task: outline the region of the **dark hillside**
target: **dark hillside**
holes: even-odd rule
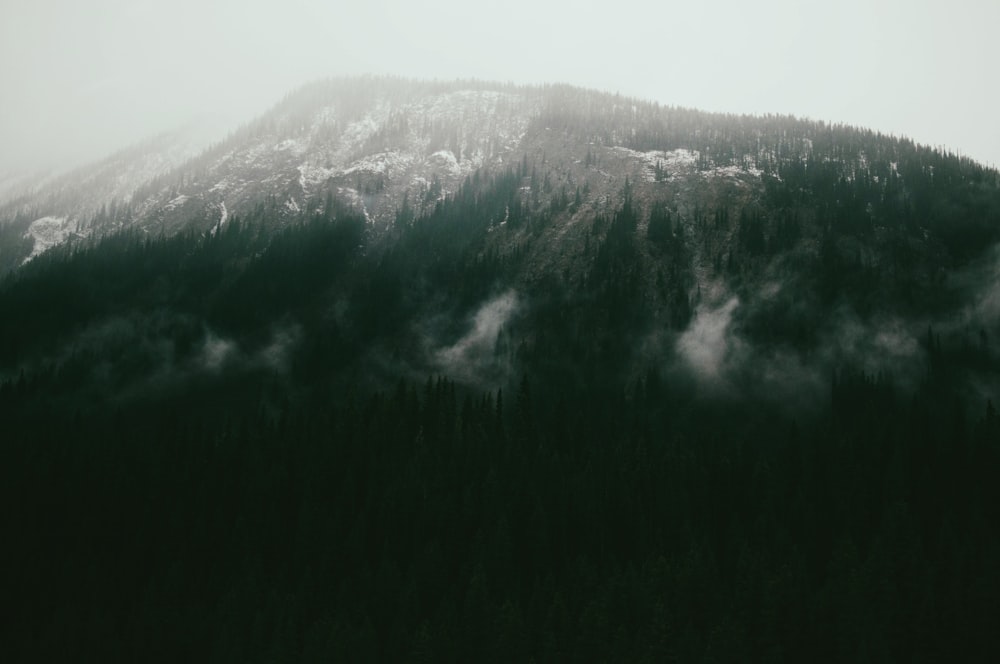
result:
[[[309,128],[317,106],[345,112],[345,135],[378,97],[403,107],[442,94],[470,110],[489,92],[522,95],[521,103],[494,101],[525,126],[516,146],[418,185],[390,168],[380,190],[371,171],[348,188],[345,172],[310,184],[303,198],[248,194],[222,217],[177,216],[177,227],[119,224],[49,249],[6,275],[0,286],[0,527],[0,580],[6,607],[0,638],[3,661],[215,660],[248,661],[995,661],[1000,649],[991,617],[1000,611],[1000,496],[994,478],[1000,471],[1000,305],[997,296],[1000,185],[996,171],[889,136],[788,118],[710,115],[563,87],[533,89],[419,85],[365,80],[341,95],[331,81],[290,96],[274,112],[290,125],[261,123],[245,131],[270,142],[291,127]],[[420,150],[466,157],[492,142],[460,119],[414,127],[412,106],[354,147],[386,154],[421,135]],[[219,182],[184,179],[190,201]],[[217,150],[238,153],[243,134]]]

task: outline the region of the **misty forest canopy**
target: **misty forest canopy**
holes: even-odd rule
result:
[[[708,114],[562,86],[539,87],[340,78],[307,86],[209,150],[176,163],[157,162],[164,138],[6,199],[0,209],[0,434],[5,546],[0,554],[8,603],[18,609],[0,628],[5,661],[208,657],[221,660],[548,660],[991,661],[1000,651],[991,620],[1000,601],[999,421],[993,405],[1000,396],[1000,174],[974,162],[879,133],[788,118]]]

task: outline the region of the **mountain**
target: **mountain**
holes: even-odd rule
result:
[[[451,269],[451,276],[492,263],[503,264],[475,294],[447,304],[446,317],[475,319],[475,305],[491,310],[488,294],[515,303],[500,309],[522,321],[523,351],[554,359],[566,349],[543,350],[547,343],[576,344],[582,354],[613,350],[620,378],[634,380],[653,365],[685,364],[704,390],[745,389],[731,383],[753,378],[769,392],[797,377],[796,394],[824,398],[828,373],[846,362],[869,371],[888,371],[912,387],[920,372],[912,368],[928,325],[960,345],[983,349],[1000,329],[991,273],[1000,229],[1000,175],[974,162],[870,131],[780,117],[752,117],[709,114],[563,86],[531,88],[475,82],[435,83],[367,78],[323,80],[290,95],[262,117],[200,154],[178,164],[176,138],[167,136],[64,178],[6,205],[0,256],[6,266],[18,265],[63,242],[83,248],[123,230],[153,239],[191,232],[213,234],[234,219],[272,236],[310,219],[348,214],[363,218],[364,263],[373,264],[411,251],[415,270]],[[451,339],[424,339],[431,347],[404,359],[407,371],[460,373],[473,384],[491,387],[499,375],[478,376],[446,351]],[[431,318],[455,285],[442,276],[431,292],[402,287],[417,319]],[[548,335],[545,309],[577,309],[587,326]],[[424,335],[422,320],[409,320],[411,338]],[[760,362],[765,371],[745,371]]]
[[[437,197],[477,169],[497,167],[518,148],[539,101],[538,91],[495,89],[482,84],[463,86],[376,80],[343,80],[311,85],[291,95],[265,115],[196,157],[178,162],[171,135],[123,153],[89,170],[85,169],[6,205],[1,214],[14,231],[40,219],[61,218],[64,227],[79,227],[84,235],[133,225],[152,233],[172,233],[184,227],[209,227],[232,214],[244,214],[263,204],[275,220],[291,219],[309,205],[322,204],[326,191],[360,208],[369,219],[389,220],[407,190],[424,198],[433,187]],[[35,245],[34,253],[52,244],[43,240]]]
[[[570,87],[350,78],[322,81],[294,92],[257,120],[189,159],[159,159],[155,142],[44,185],[0,207],[1,317],[0,402],[6,520],[5,585],[22,610],[0,637],[19,659],[190,657],[210,652],[218,659],[642,660],[989,659],[999,651],[988,617],[1000,594],[1000,499],[991,477],[1000,469],[1000,298],[1000,173],[961,157],[868,130],[796,119],[712,114]]]

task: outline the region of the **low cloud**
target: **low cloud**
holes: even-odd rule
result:
[[[687,330],[678,338],[676,346],[677,353],[693,372],[700,385],[709,388],[724,388],[727,384],[727,369],[733,354],[742,343],[730,331],[733,315],[739,304],[739,298],[733,297],[726,302],[715,308],[700,306]]]
[[[47,367],[58,367],[75,376],[86,385],[86,392],[92,400],[130,400],[181,388],[188,380],[259,371],[282,374],[288,371],[293,352],[302,335],[299,325],[276,325],[265,343],[257,348],[248,348],[190,316],[165,310],[125,317],[113,317],[94,323],[60,345],[58,353],[29,358],[16,368],[33,373]]]
[[[301,328],[297,325],[281,328],[275,331],[269,343],[252,357],[249,363],[253,366],[263,367],[281,373],[288,370],[291,355],[301,336]]]
[[[268,343],[255,352],[246,352],[233,340],[218,336],[211,330],[206,331],[197,368],[215,374],[227,369],[249,370],[262,369],[283,373],[288,370],[291,353],[301,337],[301,328],[297,325],[275,328]]]
[[[213,332],[208,332],[204,341],[201,354],[201,363],[204,368],[212,373],[218,373],[229,359],[238,351],[236,345],[233,341],[216,336]]]
[[[735,295],[720,303],[699,306],[688,328],[676,339],[674,348],[677,359],[692,378],[700,393],[707,396],[739,398],[762,398],[798,410],[814,408],[828,400],[832,371],[847,366],[873,374],[884,372],[891,374],[899,386],[915,388],[924,370],[921,360],[924,352],[913,324],[891,317],[865,321],[848,308],[839,309],[827,319],[825,328],[818,336],[816,346],[807,351],[782,344],[758,344],[739,333],[747,306],[753,308],[759,300],[744,303]],[[778,289],[773,284],[760,292],[760,300],[771,298]]]
[[[445,373],[465,382],[480,382],[499,370],[495,356],[496,341],[500,332],[519,308],[519,300],[516,291],[510,290],[482,304],[471,320],[468,331],[455,343],[439,350],[434,355],[435,364]]]

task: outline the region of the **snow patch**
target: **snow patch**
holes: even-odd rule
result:
[[[358,160],[342,171],[343,176],[357,172],[365,172],[383,174],[390,176],[409,167],[416,160],[412,154],[405,154],[397,150],[392,150],[368,156]]]
[[[454,155],[450,150],[441,150],[434,153],[429,157],[429,161],[436,166],[447,170],[453,175],[458,176],[462,174],[462,169]]]
[[[704,172],[705,176],[718,177],[726,177],[734,179],[739,179],[744,176],[750,176],[756,178],[761,178],[763,174],[762,170],[746,165],[743,166],[733,165],[716,167]]]
[[[642,152],[619,146],[612,149],[622,156],[640,161],[646,167],[645,179],[650,182],[656,182],[656,167],[663,169],[665,178],[669,181],[679,174],[689,174],[695,171],[700,156],[699,152],[682,148],[669,151],[658,150]]]
[[[280,142],[274,146],[274,151],[279,152],[288,151],[296,153],[305,153],[306,147],[301,140],[290,138]]]
[[[184,204],[190,198],[186,195],[178,195],[164,206],[164,211],[170,211]]]
[[[341,170],[337,168],[327,168],[309,165],[310,164],[302,164],[297,167],[299,174],[298,182],[303,191],[307,192],[314,186],[326,182],[327,180],[340,174]]]
[[[45,216],[32,222],[22,237],[31,237],[34,242],[31,254],[23,260],[22,265],[26,263],[56,245],[62,243],[78,229],[75,221],[70,221],[68,217]]]
[[[700,155],[699,151],[682,148],[668,151],[657,150],[642,152],[620,146],[612,149],[622,156],[640,161],[645,167],[645,181],[650,182],[657,182],[657,169],[662,169],[662,180],[670,183],[678,177],[687,177],[695,175],[712,178],[726,177],[736,179],[748,176],[760,178],[764,172],[748,164],[720,166],[704,170],[698,170]]]
[[[231,182],[229,177],[225,177],[217,183],[209,190],[210,192],[223,191],[230,187],[232,183]]]

